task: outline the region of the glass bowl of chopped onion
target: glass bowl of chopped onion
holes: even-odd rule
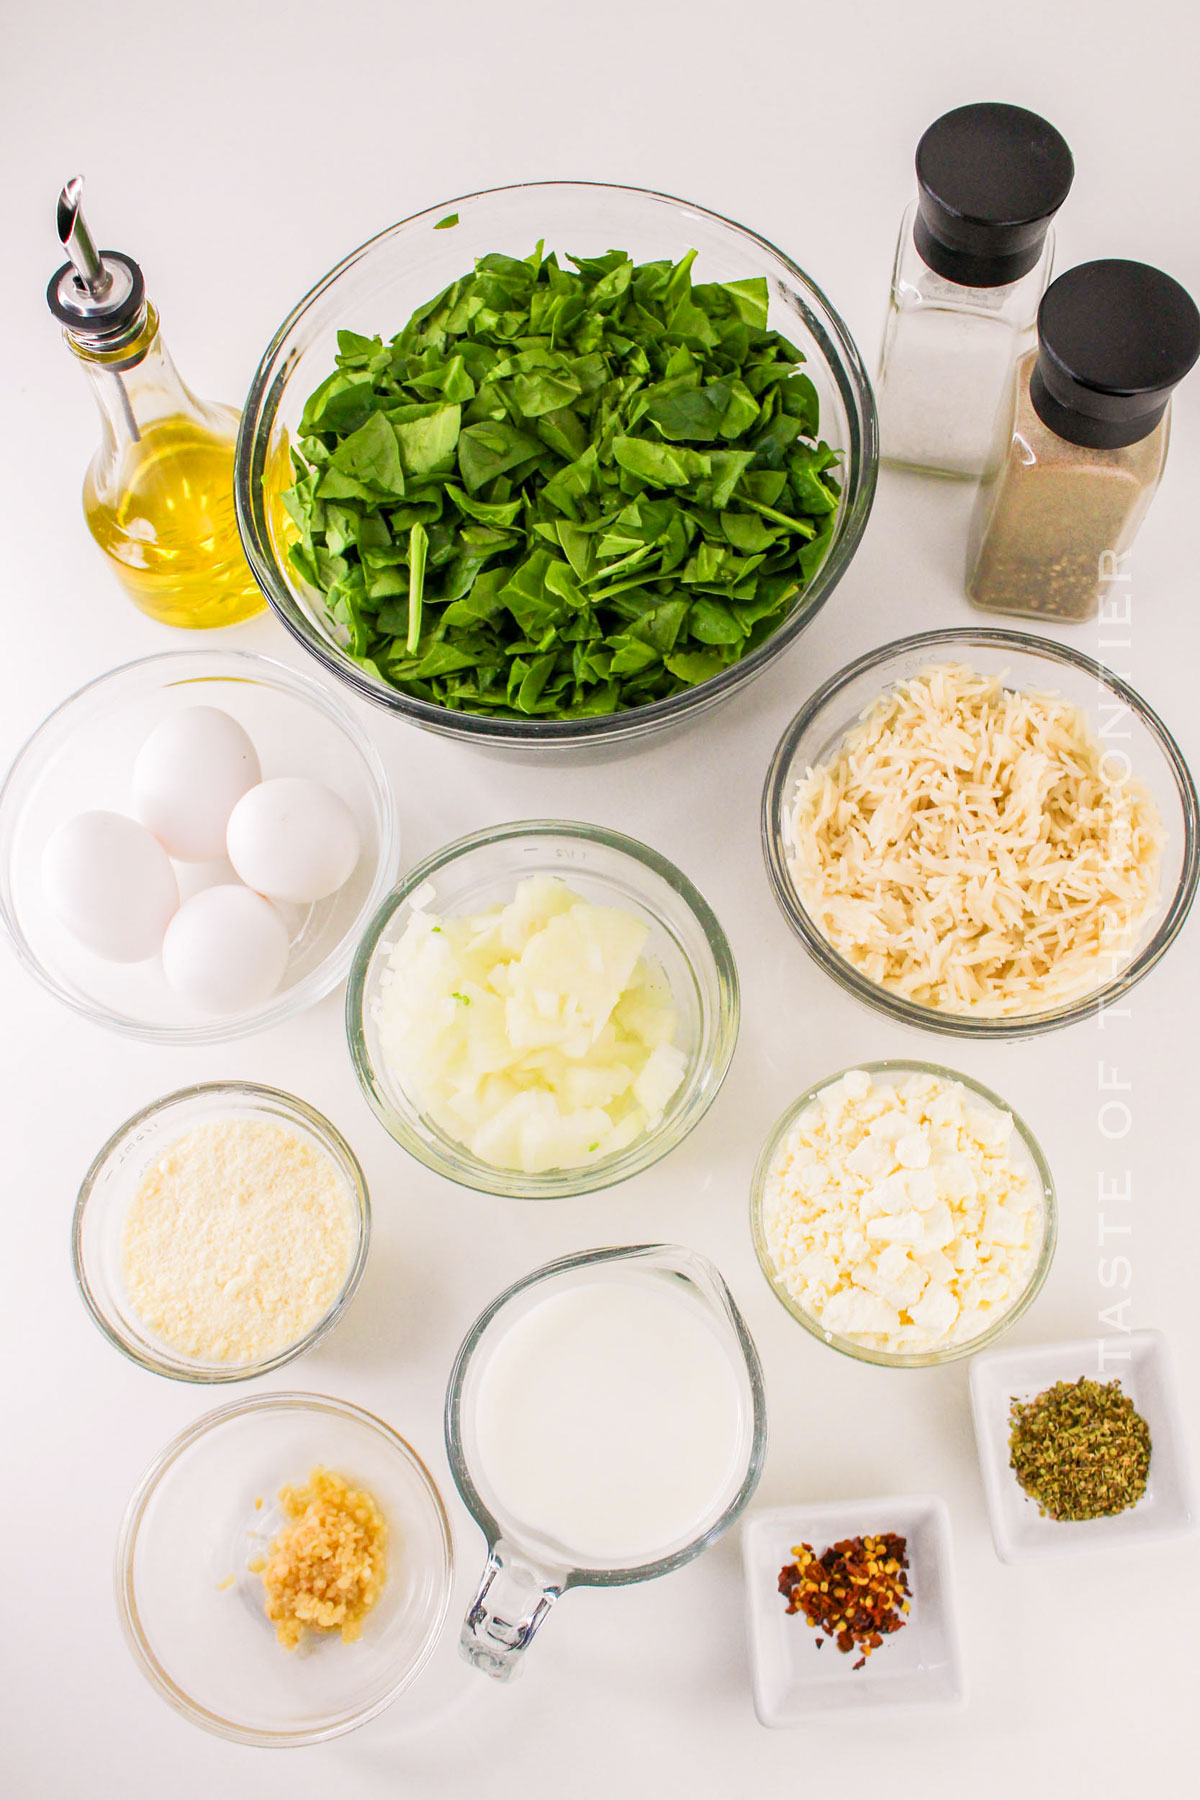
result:
[[[704,713],[754,679],[801,634],[841,579],[860,542],[874,495],[879,454],[872,386],[848,329],[823,293],[786,253],[744,226],[670,195],[600,183],[539,182],[469,194],[402,221],[352,252],[299,301],[266,348],[244,408],[234,475],[239,522],[251,567],[279,619],[331,677],[397,717],[473,744],[530,753],[620,750]],[[497,311],[472,291],[443,331],[429,304],[489,257],[492,287],[502,286],[536,251],[556,256],[563,283],[581,280],[570,259],[586,259],[587,312],[564,310],[543,270],[535,313],[523,288]],[[789,435],[802,410],[798,388],[786,404],[772,393],[784,371],[753,367],[763,344],[744,330],[777,333],[804,357],[806,446],[835,452],[836,506],[787,474],[794,438],[778,438],[780,412]],[[339,448],[361,426],[360,407],[305,406],[320,390],[331,400],[366,373],[400,432],[404,470],[385,436],[381,462]],[[686,389],[694,355],[698,387],[737,382],[737,414],[710,421],[648,410],[662,381]],[[679,276],[652,316],[615,286],[593,295],[614,246],[637,265],[673,265]],[[596,446],[603,470],[584,501],[513,517],[541,483]],[[472,561],[511,573],[530,565],[512,616],[475,592]],[[645,495],[660,509],[654,527],[626,516],[592,556],[586,529]],[[707,592],[696,619],[647,615],[695,597],[678,576],[690,555]],[[615,433],[647,443],[651,459],[639,474],[612,450]],[[386,348],[414,318],[419,366]],[[730,463],[704,464],[723,447],[744,458],[749,485]],[[496,373],[497,353],[510,348],[526,361]],[[295,488],[298,467],[319,479],[320,492]],[[670,514],[690,541],[669,541]]]
[[[161,1698],[191,1723],[239,1744],[283,1748],[331,1740],[369,1721],[394,1702],[424,1669],[444,1629],[454,1563],[450,1526],[435,1481],[414,1449],[384,1421],[347,1402],[311,1392],[256,1394],[217,1408],[191,1424],[155,1458],[129,1501],[115,1555],[117,1600],[124,1635],[139,1667]],[[345,1604],[322,1616],[328,1600],[327,1571],[335,1559]],[[336,1511],[320,1498],[332,1489],[344,1499]],[[288,1632],[299,1616],[320,1622]]]
[[[1158,716],[1127,683],[1085,655],[1047,639],[1013,631],[966,628],[921,633],[884,646],[852,663],[817,690],[788,727],[773,757],[762,799],[762,835],[769,876],[784,916],[819,965],[855,998],[903,1023],[962,1037],[1019,1039],[1100,1014],[1153,969],[1177,937],[1195,898],[1199,869],[1197,788],[1177,744]]]
[[[712,1104],[728,1069],[739,1030],[739,985],[730,945],[716,916],[686,875],[654,850],[622,834],[587,824],[545,820],[513,823],[460,838],[415,867],[381,906],[360,944],[347,987],[346,1020],[352,1060],[367,1100],[393,1139],[425,1165],[462,1185],[509,1198],[552,1199],[595,1191],[640,1173],[682,1141]]]
[[[109,1343],[143,1369],[176,1380],[209,1385],[248,1380],[280,1368],[315,1346],[336,1326],[353,1299],[366,1265],[371,1225],[370,1201],[362,1169],[345,1139],[319,1111],[294,1096],[257,1083],[217,1082],[193,1085],[160,1098],[121,1125],[97,1154],[80,1187],[72,1227],[72,1258],[77,1287],[88,1312]]]
[[[771,1129],[753,1174],[750,1201],[751,1232],[760,1268],[781,1304],[814,1338],[853,1358],[890,1368],[928,1367],[976,1354],[1014,1324],[1035,1300],[1049,1274],[1057,1236],[1057,1201],[1049,1167],[1033,1132],[1001,1097],[959,1071],[912,1059],[869,1062],[821,1079],[789,1106]]]

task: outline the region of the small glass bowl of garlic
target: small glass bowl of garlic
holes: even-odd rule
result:
[[[467,1187],[512,1198],[553,1199],[605,1188],[648,1167],[686,1137],[717,1095],[733,1054],[739,1023],[738,974],[725,932],[705,900],[682,872],[647,846],[616,832],[580,823],[544,820],[509,824],[458,839],[413,869],[377,911],[356,953],[347,988],[347,1027],[352,1059],[367,1100],[391,1136],[426,1166]]]
[[[152,656],[113,669],[63,702],[27,741],[0,789],[0,917],[26,967],[60,1001],[111,1030],[160,1043],[216,1043],[248,1036],[293,1016],[328,994],[344,978],[361,932],[393,880],[399,854],[395,804],[379,754],[341,699],[308,675],[255,653],[187,649]]]

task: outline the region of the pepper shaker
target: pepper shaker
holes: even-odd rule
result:
[[[977,495],[968,551],[967,593],[979,608],[1017,615],[1083,621],[1096,616],[1103,587],[1134,540],[1162,474],[1168,444],[1170,395],[1200,356],[1200,313],[1188,293],[1170,277],[1144,263],[1103,259],[1068,270],[1048,288],[1038,314],[1038,346],[1020,359],[1015,372],[1009,418],[998,454]]]
[[[877,387],[883,459],[942,475],[975,478],[983,474],[1015,361],[1032,343],[1038,305],[1049,281],[1053,254],[1052,220],[1068,194],[1075,171],[1070,151],[1059,131],[1035,113],[1008,104],[984,103],[963,106],[938,118],[922,136],[915,156],[919,193],[902,220]]]

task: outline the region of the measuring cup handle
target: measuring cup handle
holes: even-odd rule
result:
[[[529,1563],[502,1540],[492,1546],[480,1586],[463,1623],[459,1651],[471,1665],[496,1679],[506,1681],[519,1672],[522,1655],[566,1583]]]

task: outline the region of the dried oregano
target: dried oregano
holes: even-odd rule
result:
[[[1038,1505],[1040,1513],[1058,1521],[1077,1521],[1111,1516],[1137,1504],[1146,1490],[1151,1454],[1150,1430],[1117,1380],[1102,1384],[1085,1377],[1071,1383],[1062,1380],[1027,1403],[1012,1399],[1010,1413],[1010,1464],[1022,1488]]]

